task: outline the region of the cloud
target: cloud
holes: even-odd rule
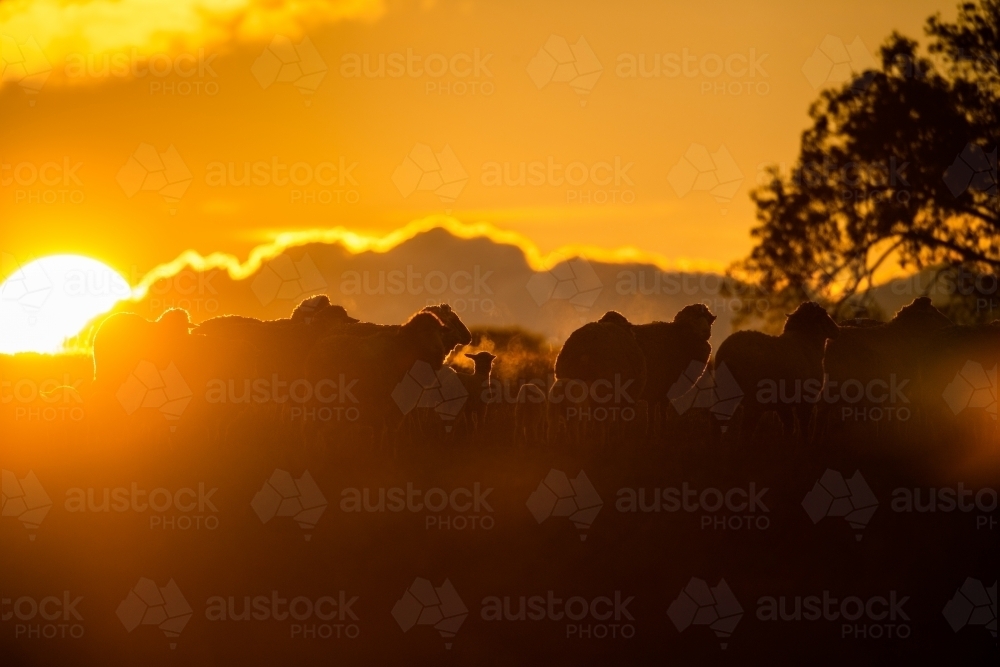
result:
[[[298,36],[306,29],[347,19],[376,20],[386,11],[382,0],[301,0],[291,3],[255,0],[8,0],[0,4],[0,34],[11,37],[20,43],[33,38],[50,62],[61,65],[69,54],[96,54],[136,50],[143,55],[180,52],[191,49],[216,47],[219,51],[232,42],[270,41],[275,35]]]

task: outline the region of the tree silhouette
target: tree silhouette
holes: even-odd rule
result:
[[[823,91],[810,108],[811,125],[802,135],[799,157],[788,174],[771,167],[751,196],[757,207],[758,225],[751,231],[756,244],[748,258],[734,267],[734,273],[752,277],[767,292],[792,304],[806,298],[822,300],[840,310],[851,296],[874,286],[876,272],[894,262],[909,270],[957,265],[980,273],[1000,270],[1000,219],[997,202],[997,156],[1000,79],[997,66],[1000,47],[1000,0],[961,4],[954,24],[932,15],[926,23],[927,47],[922,56],[915,41],[894,32],[880,49],[880,68],[857,73],[839,88]]]

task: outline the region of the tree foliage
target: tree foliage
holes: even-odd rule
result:
[[[917,42],[894,32],[881,47],[879,68],[857,73],[841,87],[823,91],[810,108],[811,126],[802,133],[799,156],[788,174],[772,168],[751,196],[756,205],[758,222],[752,232],[755,244],[749,257],[734,268],[734,273],[755,278],[766,292],[792,303],[805,298],[821,299],[838,310],[851,296],[872,288],[877,272],[894,262],[911,271],[934,266],[963,266],[972,271],[1000,273],[1000,217],[997,200],[997,156],[1000,79],[997,66],[1000,49],[1000,0],[960,4],[956,21],[949,23],[936,14],[926,22],[927,47],[922,52]]]

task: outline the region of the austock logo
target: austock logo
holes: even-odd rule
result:
[[[899,596],[897,591],[891,590],[887,596],[877,595],[867,597],[849,596],[841,598],[835,597],[826,589],[821,595],[765,597],[758,598],[756,616],[757,620],[767,622],[808,622],[825,621],[831,623],[840,621],[840,639],[907,639],[912,636],[911,620],[905,608],[910,596]]]
[[[67,373],[61,378],[47,378],[40,381],[26,378],[17,380],[0,380],[0,404],[5,405],[13,404],[15,421],[50,423],[60,421],[82,421],[86,415],[83,405],[84,401],[80,389],[83,378],[74,379]]]
[[[910,379],[900,379],[893,373],[887,379],[877,378],[862,382],[856,379],[836,380],[812,378],[792,381],[768,379],[760,380],[756,388],[756,401],[763,404],[809,405],[813,404],[840,405],[840,420],[871,421],[908,421],[912,416],[909,397],[906,392]],[[863,400],[868,403],[860,405]]]
[[[692,625],[707,625],[720,640],[720,646],[724,651],[728,646],[728,641],[742,618],[744,611],[724,578],[714,587],[710,587],[704,579],[692,578],[670,605],[667,612],[669,618],[679,632],[683,632]]]
[[[769,491],[768,487],[758,489],[754,482],[750,482],[745,489],[741,487],[730,488],[725,491],[712,487],[701,490],[691,488],[687,481],[681,487],[657,488],[622,488],[617,491],[616,509],[621,513],[673,513],[682,512],[700,515],[700,529],[736,531],[747,530],[767,530],[770,526],[769,509],[764,502],[764,496]]]
[[[478,263],[469,270],[460,269],[448,272],[433,270],[425,272],[414,270],[414,265],[408,263],[405,268],[373,271],[346,271],[341,274],[338,293],[348,296],[394,296],[405,295],[426,297],[428,306],[447,301],[455,313],[484,313],[492,315],[498,313],[498,307],[493,298],[495,294],[489,283],[495,271],[490,270],[484,271]]]
[[[981,580],[970,578],[966,579],[962,586],[957,590],[954,596],[945,606],[942,612],[953,631],[957,633],[967,626],[981,626],[988,630],[995,640],[997,636],[997,618],[998,614],[997,597],[997,581],[988,590]]]
[[[875,59],[857,35],[853,41],[846,45],[840,37],[828,34],[804,63],[801,70],[815,91],[828,84],[843,84],[855,76],[867,71],[876,69],[878,65]],[[872,77],[862,77],[855,85],[856,89],[865,89]]]
[[[860,542],[863,536],[862,531],[867,525],[878,508],[879,502],[859,470],[846,480],[840,472],[828,469],[803,500],[801,504],[815,525],[825,517],[842,517],[856,532],[855,539]]]
[[[186,268],[170,276],[157,279],[149,288],[147,302],[151,313],[157,316],[168,309],[177,308],[185,310],[196,319],[203,319],[207,316],[217,314],[220,309],[219,291],[211,282],[222,272],[216,268],[201,272]],[[142,274],[133,267],[134,283],[140,282]]]
[[[193,175],[172,143],[165,152],[159,153],[152,144],[142,143],[118,172],[116,179],[129,200],[141,191],[150,191],[159,193],[167,203],[175,204],[183,197],[193,179]]]
[[[128,633],[141,626],[152,625],[160,629],[168,639],[170,648],[176,649],[177,639],[193,615],[193,610],[172,578],[161,588],[151,579],[142,577],[117,608],[116,614]]]
[[[739,281],[733,277],[712,273],[690,273],[675,270],[665,271],[655,268],[635,270],[622,270],[617,273],[615,289],[619,296],[656,296],[663,295],[692,297],[717,314],[721,312],[756,314],[765,314],[771,307],[771,303],[762,287]]]
[[[129,417],[141,409],[157,409],[169,423],[178,421],[193,397],[192,392],[173,362],[169,363],[166,368],[159,370],[154,363],[144,360],[139,362],[134,370],[116,392],[116,398]],[[170,428],[174,430],[177,426],[173,423]]]
[[[51,65],[34,37],[30,37],[20,43],[13,37],[6,35],[0,35],[0,82],[15,82],[23,89],[25,93],[32,96],[38,94],[47,80],[52,70]],[[35,99],[29,99],[29,105],[34,107]]]
[[[707,191],[717,203],[727,207],[732,201],[743,182],[744,176],[725,146],[721,145],[713,154],[704,145],[692,143],[682,158],[673,166],[668,174],[667,179],[678,197],[684,197],[692,191]],[[729,211],[723,207],[720,212],[724,215]]]
[[[289,416],[292,421],[355,422],[360,418],[359,400],[352,392],[359,379],[348,380],[344,374],[339,374],[337,378],[325,378],[315,381],[299,378],[288,381],[280,379],[277,374],[272,374],[271,378],[244,379],[243,382],[218,378],[209,381],[206,386],[205,399],[210,404],[251,405],[271,404],[281,406],[290,406]]]
[[[33,531],[37,530],[52,506],[52,502],[33,471],[29,471],[24,478],[18,479],[15,473],[9,470],[1,470],[0,478],[0,516],[17,518],[29,532],[29,540],[34,541],[36,536]]]
[[[449,145],[446,144],[440,152],[435,152],[429,145],[417,143],[392,174],[392,180],[403,198],[409,198],[414,192],[423,191],[434,193],[442,203],[454,203],[460,195],[468,180],[468,174]]]
[[[579,536],[581,541],[585,541],[587,536],[584,531],[589,529],[603,505],[603,501],[585,473],[581,470],[577,476],[571,480],[564,472],[552,469],[529,497],[526,504],[528,509],[539,525],[551,517],[567,517],[581,532]]]
[[[451,582],[446,578],[440,587],[434,587],[430,580],[417,577],[395,604],[392,610],[392,615],[404,633],[419,625],[431,626],[438,631],[441,637],[445,639],[445,649],[451,649],[453,639],[468,616],[469,611]]]
[[[215,530],[219,527],[218,509],[212,500],[214,495],[219,489],[215,487],[210,488],[203,482],[198,483],[197,488],[181,487],[174,490],[163,487],[157,487],[150,490],[142,489],[134,481],[130,486],[100,489],[75,487],[67,490],[63,509],[72,513],[119,513],[132,512],[140,514],[150,512],[149,529],[176,530]]]
[[[301,298],[319,293],[327,288],[327,282],[308,253],[304,253],[299,259],[295,260],[286,254],[279,255],[266,263],[261,267],[251,284],[251,289],[262,305],[266,306],[276,300],[294,302]]]
[[[537,187],[566,188],[566,203],[607,205],[612,204],[634,204],[636,197],[635,184],[628,172],[634,166],[634,162],[624,162],[620,156],[615,156],[613,160],[601,160],[590,163],[580,160],[575,160],[565,164],[557,161],[550,155],[544,160],[536,160],[515,162],[505,161],[492,161],[483,163],[480,176],[480,184],[485,187]]]
[[[825,192],[832,188],[835,192],[832,196],[842,201],[862,204],[883,202],[907,205],[913,196],[913,186],[908,179],[906,172],[912,162],[903,155],[889,154],[887,159],[841,161],[826,157],[821,160],[809,160],[790,170],[784,162],[777,164],[778,172],[803,189],[808,191]],[[762,162],[757,165],[756,185],[761,186],[768,184],[774,173],[775,163]],[[835,281],[843,285],[844,281]]]
[[[290,186],[289,199],[290,204],[357,204],[360,200],[360,193],[353,172],[358,166],[357,162],[348,163],[347,159],[341,155],[335,161],[331,159],[317,162],[297,161],[291,163],[283,162],[276,155],[264,160],[235,162],[211,161],[206,166],[204,182],[208,187],[283,188]]]
[[[359,619],[353,608],[360,596],[350,596],[342,589],[334,595],[323,595],[314,599],[308,596],[283,597],[275,590],[268,595],[246,596],[211,596],[206,600],[205,618],[210,622],[231,621],[271,621],[284,622],[289,621],[289,635],[291,639],[357,639],[360,635],[360,626],[356,623]]]
[[[328,506],[326,499],[308,471],[304,471],[300,478],[294,479],[290,473],[277,468],[272,475],[264,484],[251,501],[251,507],[264,524],[276,517],[290,517],[304,530],[313,530]],[[304,540],[311,541],[311,533],[305,533]]]
[[[628,608],[635,596],[623,597],[622,591],[616,590],[612,596],[596,596],[589,599],[583,596],[573,596],[565,599],[555,596],[555,591],[549,589],[545,595],[519,596],[488,596],[482,600],[480,616],[483,621],[542,621],[565,622],[565,638],[578,640],[609,639],[632,639],[636,633],[635,620]]]
[[[340,511],[354,513],[399,513],[426,514],[424,522],[427,530],[434,528],[441,530],[490,530],[496,525],[492,515],[494,511],[489,502],[489,496],[494,491],[492,487],[483,488],[480,482],[475,482],[472,487],[456,487],[449,491],[436,487],[425,490],[417,488],[410,481],[406,486],[374,489],[353,487],[344,489],[341,493]]]
[[[14,620],[14,640],[66,639],[81,639],[85,634],[84,618],[78,608],[84,596],[75,596],[68,590],[63,590],[61,596],[51,595],[39,598],[29,595],[10,597],[5,593],[0,595],[0,621],[7,623]]]
[[[493,74],[487,65],[494,54],[490,53],[483,54],[479,48],[475,48],[471,54],[460,52],[449,56],[439,53],[424,55],[417,53],[410,47],[404,52],[370,54],[346,53],[341,58],[340,75],[345,78],[406,78],[415,79],[425,77],[430,78],[425,87],[425,94],[452,95],[456,96],[475,95],[490,96],[496,91],[492,80]]]
[[[0,297],[5,300],[16,301],[27,316],[30,324],[35,326],[38,316],[51,296],[54,284],[41,263],[37,261],[19,262],[16,257],[8,253],[1,253],[0,258],[0,269],[7,278],[3,283]]]
[[[146,55],[133,46],[130,52],[74,53],[66,55],[64,71],[65,76],[70,79],[88,78],[105,79],[110,77],[140,79],[152,76],[149,87],[150,95],[158,94],[187,96],[205,94],[211,96],[218,95],[219,84],[212,79],[219,78],[212,65],[218,53],[207,55],[204,49],[198,49],[197,53],[157,53]],[[181,81],[172,81],[168,78],[179,78]]]
[[[314,94],[322,83],[328,68],[318,51],[307,35],[298,44],[294,44],[288,37],[277,35],[254,62],[251,68],[252,74],[263,90],[276,83],[291,83],[304,95]]]
[[[945,172],[943,178],[952,195],[957,197],[968,190],[978,191],[994,197],[998,196],[998,152],[996,147],[990,152],[975,144],[970,143],[963,150]]]
[[[769,75],[763,66],[768,57],[768,53],[758,54],[755,48],[750,47],[746,55],[739,53],[720,54],[716,53],[694,54],[686,47],[680,52],[657,53],[649,54],[622,53],[616,58],[616,75],[620,78],[632,78],[701,79],[700,94],[707,94],[736,96],[743,95],[766,95],[770,93]]]
[[[410,414],[414,409],[420,408],[431,409],[446,423],[446,430],[450,432],[452,428],[450,422],[454,421],[462,409],[468,397],[468,392],[453,368],[444,366],[435,372],[427,362],[418,360],[394,389],[391,395],[397,406],[404,415]]]
[[[968,360],[945,389],[941,395],[955,416],[967,409],[983,409],[995,421],[998,417],[998,365],[994,365],[992,369],[986,370],[981,363]]]
[[[692,408],[706,408],[720,423],[721,432],[726,432],[728,427],[726,423],[733,417],[744,395],[742,390],[724,362],[713,369],[700,362],[692,360],[687,368],[668,391],[668,398],[678,414],[683,414]]]
[[[894,488],[891,504],[892,510],[897,513],[945,513],[960,512],[966,514],[975,513],[976,529],[994,530],[997,522],[994,515],[998,506],[998,494],[996,489],[987,487],[976,490],[968,488],[961,482],[954,487],[934,488]]]
[[[525,287],[538,307],[550,301],[566,301],[581,315],[588,313],[603,289],[603,284],[588,260],[579,257],[559,262],[547,271],[534,273]]]
[[[527,66],[528,74],[538,89],[542,89],[550,83],[567,83],[579,96],[589,94],[596,84],[603,71],[603,65],[582,35],[575,44],[570,45],[566,38],[552,34]],[[586,100],[580,99],[581,106],[586,105]]]
[[[14,186],[14,204],[82,204],[85,199],[83,184],[78,173],[83,166],[83,162],[73,160],[65,155],[61,161],[52,160],[43,162],[23,161],[8,163],[0,161],[0,186],[7,187]]]

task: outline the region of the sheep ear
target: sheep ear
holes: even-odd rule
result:
[[[475,355],[470,353],[464,353],[464,356],[471,359],[475,359]]]

